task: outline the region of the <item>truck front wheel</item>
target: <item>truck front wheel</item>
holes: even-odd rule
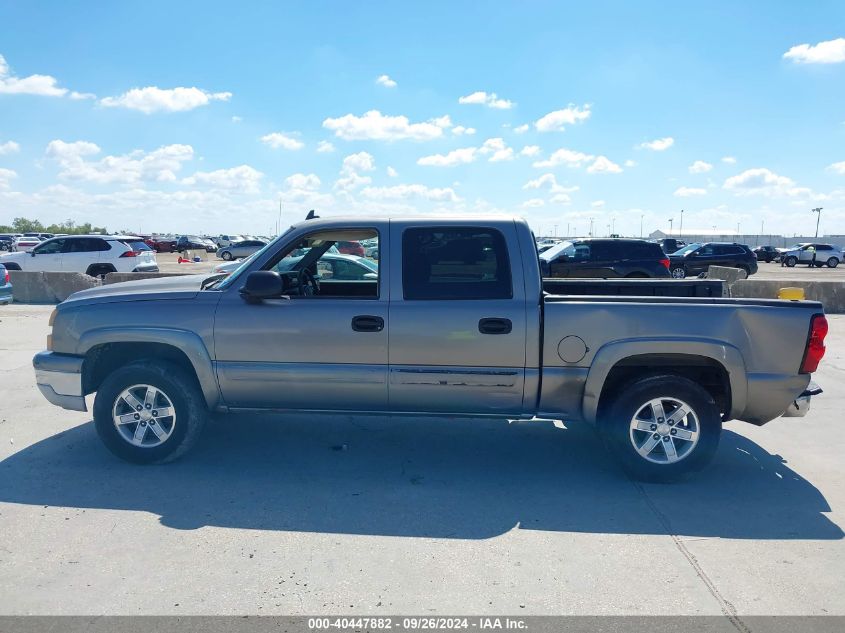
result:
[[[132,363],[113,371],[99,387],[94,404],[94,422],[99,437],[110,451],[124,460],[142,464],[172,462],[189,450],[196,443],[208,415],[205,401],[194,377],[178,365],[166,361],[145,360]]]
[[[692,472],[700,470],[711,461],[717,448],[721,431],[721,419],[718,407],[710,394],[691,380],[677,375],[659,375],[639,379],[623,388],[599,421],[607,442],[626,470],[636,479],[654,482],[668,482],[677,480]]]

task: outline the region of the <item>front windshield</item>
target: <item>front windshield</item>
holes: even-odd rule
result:
[[[540,254],[540,258],[546,260],[550,261],[554,259],[562,252],[567,248],[573,246],[573,242],[567,241],[559,242],[559,243]]]
[[[700,248],[702,244],[698,243],[694,243],[689,245],[671,254],[673,255],[682,256],[692,252]]]

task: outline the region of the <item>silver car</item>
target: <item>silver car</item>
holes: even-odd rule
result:
[[[266,246],[266,242],[258,240],[245,240],[231,244],[218,250],[216,254],[218,258],[229,261],[239,258],[248,257]]]

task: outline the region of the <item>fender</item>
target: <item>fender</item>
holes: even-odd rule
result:
[[[80,338],[77,344],[77,354],[84,356],[95,346],[112,343],[150,343],[169,344],[185,353],[194,368],[207,404],[211,410],[223,401],[210,355],[202,339],[195,332],[179,329],[144,327],[116,328],[102,328],[86,331]]]
[[[595,423],[600,395],[608,375],[613,367],[620,361],[633,356],[662,353],[704,357],[719,363],[725,370],[729,379],[731,390],[731,409],[728,416],[731,420],[738,417],[746,407],[748,387],[746,369],[743,357],[738,348],[723,341],[704,338],[688,338],[655,337],[649,338],[625,339],[611,342],[601,347],[597,352],[592,362],[585,385],[582,408],[584,419]]]

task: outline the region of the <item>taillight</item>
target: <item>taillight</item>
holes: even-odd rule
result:
[[[815,371],[824,355],[826,350],[824,343],[829,328],[828,323],[824,315],[819,314],[812,316],[810,330],[804,355],[801,366],[800,373],[811,373]]]
[[[10,282],[10,275],[7,269],[4,268],[4,284],[9,284]]]
[[[120,255],[121,258],[134,257],[140,256],[139,255],[143,252],[141,251],[137,251],[129,250],[131,251],[127,251]]]
[[[665,259],[661,259],[660,262],[665,268],[669,269],[670,265],[670,260],[667,258],[663,258]]]

